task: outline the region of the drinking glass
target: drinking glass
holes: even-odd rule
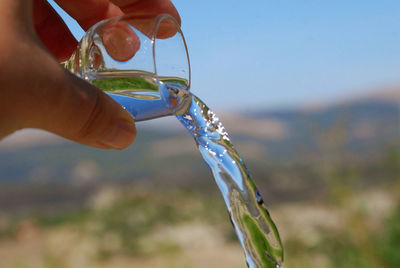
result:
[[[162,14],[155,16],[134,16],[130,15],[104,20],[94,25],[87,31],[69,60],[63,63],[63,66],[75,74],[101,89],[119,103],[134,116],[136,121],[146,120],[172,114],[171,110],[163,101],[160,87],[165,86],[182,90],[190,90],[190,65],[186,43],[178,22],[171,16],[167,14]]]

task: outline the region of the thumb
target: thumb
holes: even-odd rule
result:
[[[24,97],[22,102],[24,106],[20,107],[21,113],[20,117],[24,127],[31,127],[44,129],[74,141],[95,147],[109,149],[109,148],[122,149],[131,144],[136,135],[134,120],[131,114],[125,110],[117,103],[102,91],[65,70],[55,61],[49,57],[46,59],[42,58],[42,65],[40,65],[45,67],[35,71],[34,77],[28,77],[27,81],[32,80],[36,82],[32,85],[26,85]]]

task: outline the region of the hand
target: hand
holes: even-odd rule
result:
[[[100,148],[108,149],[112,148],[121,149],[129,145],[135,137],[136,133],[133,117],[118,104],[100,90],[63,69],[57,61],[63,61],[69,58],[76,47],[77,43],[61,19],[45,0],[0,0],[0,138],[22,128],[40,128],[80,143]],[[142,15],[154,15],[168,12],[180,22],[179,16],[171,1],[165,0],[58,0],[57,3],[68,13],[86,30],[95,23],[106,18],[123,15],[127,13]]]

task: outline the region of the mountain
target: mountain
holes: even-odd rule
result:
[[[254,173],[262,175],[290,163],[319,163],[323,161],[337,161],[352,163],[378,161],[390,150],[399,150],[400,125],[399,90],[334,103],[322,106],[270,111],[262,110],[239,114],[230,112],[221,114],[220,118],[231,135],[233,142]],[[203,176],[210,176],[208,170],[199,155],[192,139],[178,123],[170,119],[159,119],[152,123],[138,123],[138,139],[128,149],[121,151],[106,151],[72,143],[51,134],[29,130],[20,132],[0,142],[0,184],[16,184],[29,182],[36,184],[59,183],[67,182],[75,185],[92,183],[101,180],[133,180],[145,182],[149,180],[171,185],[175,183],[181,185],[201,183]]]
[[[323,106],[311,107],[290,110],[270,111],[261,111],[253,112],[250,116],[259,120],[275,120],[281,123],[286,129],[287,135],[278,141],[270,142],[266,144],[277,157],[291,158],[318,157],[325,153],[347,153],[355,157],[375,156],[384,146],[398,146],[400,139],[400,89],[362,96]]]

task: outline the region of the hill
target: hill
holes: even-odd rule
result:
[[[324,194],[324,187],[328,174],[333,167],[345,177],[356,170],[364,185],[380,181],[385,182],[394,176],[385,174],[398,172],[400,140],[400,111],[397,90],[393,93],[377,94],[316,107],[274,110],[261,110],[238,114],[233,112],[219,114],[220,118],[231,135],[233,142],[250,169],[262,191],[267,193],[267,201],[291,200],[305,197],[311,193]],[[19,185],[69,185],[73,187],[90,187],[101,182],[139,183],[146,185],[175,188],[205,189],[207,191],[215,191],[211,175],[196,149],[193,140],[173,118],[162,118],[150,123],[138,123],[138,139],[128,149],[121,151],[106,151],[75,144],[55,136],[38,132],[21,132],[0,142],[0,178],[1,190],[9,193],[15,191],[22,195]]]

